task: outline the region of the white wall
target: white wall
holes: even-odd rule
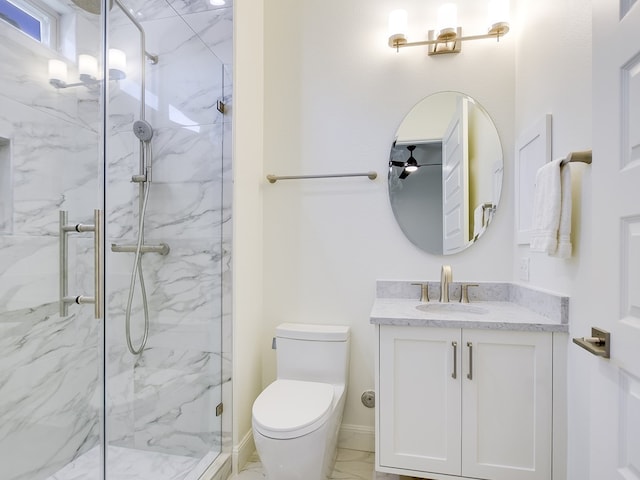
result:
[[[588,167],[574,165],[574,258],[565,261],[529,253],[527,246],[515,246],[513,227],[514,223],[513,161],[514,137],[546,113],[553,113],[553,155],[591,147],[591,5],[581,0],[518,2],[519,17],[512,17],[512,32],[497,45],[483,42],[465,45],[460,55],[429,59],[422,48],[407,49],[397,54],[386,46],[386,15],[398,2],[270,0],[265,14],[264,61],[264,173],[285,174],[328,173],[376,170],[380,176],[374,183],[364,179],[316,180],[268,184],[250,169],[259,163],[261,93],[258,86],[262,56],[259,38],[262,9],[253,10],[253,1],[237,0],[236,42],[243,28],[247,44],[236,43],[237,103],[243,97],[240,74],[244,67],[249,90],[242,122],[236,122],[236,177],[235,222],[244,222],[244,230],[236,227],[236,261],[235,404],[234,445],[250,430],[250,406],[261,387],[274,378],[274,356],[269,348],[273,327],[282,320],[350,324],[354,332],[351,379],[345,423],[372,429],[373,413],[358,402],[362,389],[373,387],[373,331],[367,321],[376,279],[437,279],[441,263],[451,263],[456,280],[517,280],[519,259],[531,257],[529,285],[571,295],[571,333],[559,350],[568,352],[569,409],[556,412],[557,418],[569,417],[568,479],[589,478],[580,454],[588,445],[588,426],[578,420],[588,418],[588,378],[569,343],[570,336],[584,335],[587,326],[581,324],[582,313],[588,308],[589,246],[590,180]],[[386,162],[391,140],[404,115],[422,98],[439,90],[459,90],[477,98],[496,122],[505,155],[504,187],[498,213],[488,233],[469,250],[451,257],[438,257],[422,253],[403,237],[390,211],[386,188]],[[436,7],[408,0],[401,5],[409,10],[414,25],[434,17]],[[264,229],[255,203],[263,201]],[[462,25],[477,25],[460,10]],[[264,257],[257,244],[264,234]],[[245,247],[250,257],[238,259]],[[254,278],[263,270],[263,281]],[[418,27],[409,36],[416,39]],[[245,232],[253,238],[239,238]],[[262,351],[258,359],[254,347]]]
[[[278,182],[272,185],[262,180],[264,224],[264,307],[262,317],[256,315],[253,325],[263,333],[261,344],[264,367],[262,379],[264,386],[275,377],[275,359],[269,343],[274,327],[282,321],[347,324],[352,327],[351,379],[343,425],[373,431],[373,411],[360,404],[361,391],[373,387],[374,331],[368,321],[377,279],[438,280],[442,263],[452,264],[455,281],[510,280],[513,269],[511,256],[506,254],[513,246],[512,215],[513,192],[510,184],[505,185],[501,207],[488,233],[468,251],[448,258],[422,253],[406,239],[393,218],[387,194],[386,173],[390,146],[399,124],[415,103],[441,89],[465,92],[481,102],[496,122],[505,155],[505,178],[512,178],[514,107],[514,37],[467,44],[458,56],[428,57],[423,47],[396,52],[387,46],[387,16],[398,2],[357,0],[348,1],[270,0],[265,11],[265,78],[264,173],[286,174],[336,173],[375,170],[380,175],[374,183],[364,178]],[[424,25],[436,19],[438,3],[413,0],[402,3],[411,13],[414,38],[425,36]],[[460,22],[471,32],[483,31],[485,12],[468,10],[474,5],[459,8]]]
[[[520,1],[519,9],[516,82],[516,136],[548,113],[552,113],[552,158],[564,156],[571,151],[591,148],[592,127],[591,98],[591,3],[583,0],[541,0],[536,2]],[[568,422],[568,465],[567,478],[574,479],[590,478],[584,452],[589,451],[589,426],[584,420],[589,418],[589,377],[584,353],[571,344],[570,337],[589,335],[590,327],[583,322],[590,305],[588,282],[593,278],[589,259],[593,254],[589,239],[591,206],[590,166],[571,164],[573,184],[573,207],[572,238],[574,253],[572,259],[562,260],[537,253],[530,253],[527,245],[515,247],[513,278],[518,279],[518,266],[521,258],[530,257],[530,285],[570,295],[570,334],[566,337],[564,346],[568,363],[567,373],[568,407],[556,412],[555,420]],[[554,447],[557,459],[565,446],[560,440]],[[545,37],[542,32],[554,33]]]
[[[263,262],[262,231],[262,175],[263,87],[262,38],[263,2],[259,0],[234,0],[234,62],[233,143],[234,147],[233,248],[233,315],[234,319],[233,336],[233,421],[232,430],[234,450],[234,470],[247,459],[242,457],[253,452],[253,445],[249,442],[251,427],[251,405],[261,390],[261,371],[260,342],[263,337],[262,316],[262,266]]]

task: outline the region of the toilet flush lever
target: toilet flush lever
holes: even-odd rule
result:
[[[272,344],[271,348],[275,350],[276,348],[277,350],[276,341],[276,337],[273,337],[272,340]]]

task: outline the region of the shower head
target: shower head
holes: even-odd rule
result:
[[[133,131],[136,137],[143,142],[149,142],[153,136],[153,128],[149,123],[144,120],[136,120],[133,125]]]
[[[101,13],[102,1],[100,0],[72,0],[72,2],[82,9],[90,13],[98,15]],[[113,4],[113,0],[109,0],[109,8],[110,10]]]

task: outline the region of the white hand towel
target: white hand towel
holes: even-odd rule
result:
[[[551,255],[561,258],[567,258],[571,257],[572,251],[572,247],[570,238],[571,228],[572,202],[572,192],[571,171],[569,163],[560,166],[561,180],[561,196],[560,217],[558,231],[558,241],[557,250]]]
[[[571,184],[570,169],[568,165],[562,166],[563,159],[558,159],[548,163],[539,169],[536,176],[536,184],[534,196],[532,227],[532,235],[530,247],[532,251],[538,251],[563,258],[568,258],[571,254],[570,232],[571,222]]]

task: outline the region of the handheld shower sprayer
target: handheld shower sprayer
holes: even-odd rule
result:
[[[153,135],[153,129],[151,125],[147,121],[143,120],[136,120],[133,125],[133,131],[136,137],[140,140],[144,142],[148,142],[152,139]]]
[[[132,181],[141,184],[147,182],[151,182],[152,162],[151,141],[154,132],[152,127],[146,120],[142,119],[134,122],[133,127],[133,133],[140,141],[140,173],[132,176]]]

